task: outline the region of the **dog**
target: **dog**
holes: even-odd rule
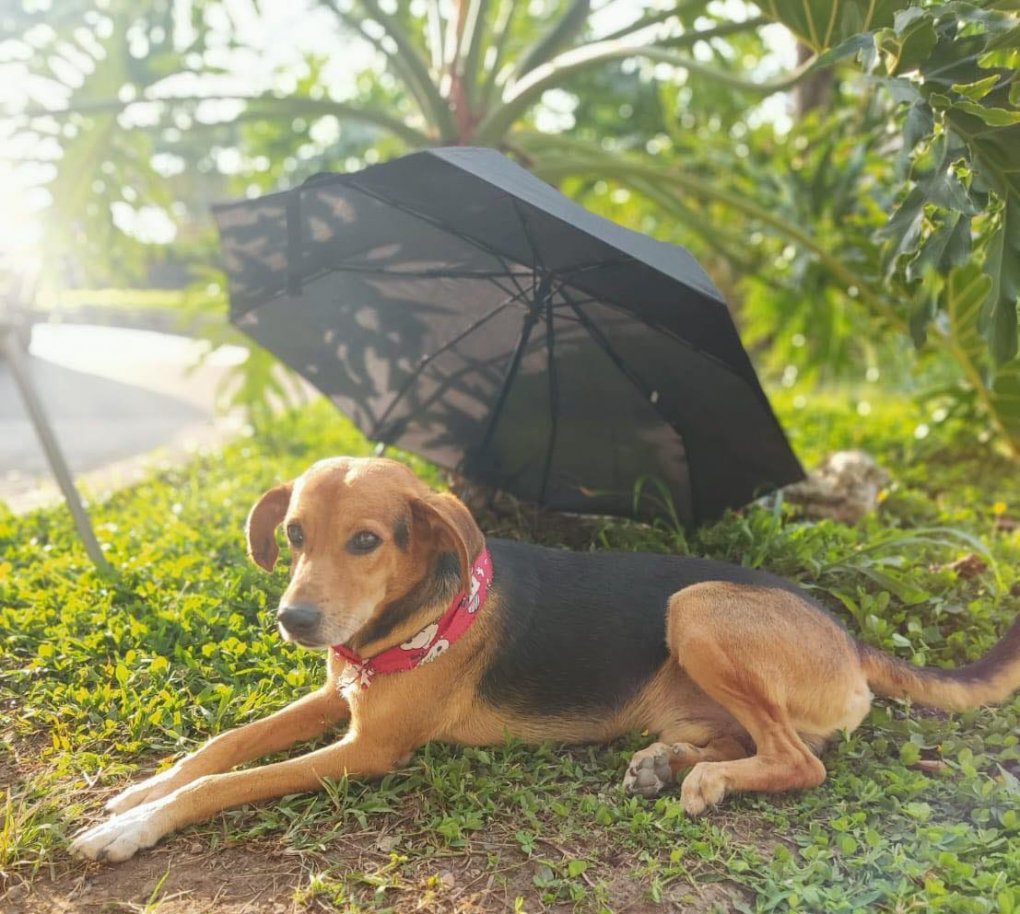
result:
[[[122,792],[106,805],[112,817],[78,835],[71,849],[86,858],[121,862],[169,833],[234,806],[321,788],[323,779],[379,777],[407,761],[416,749],[432,739],[467,745],[500,744],[508,735],[528,741],[594,742],[639,730],[657,734],[656,742],[634,755],[623,780],[626,791],[650,797],[674,785],[682,770],[681,802],[688,815],[699,816],[731,792],[805,789],[822,783],[827,773],[818,754],[834,732],[854,730],[868,713],[874,692],[953,711],[1003,701],[1020,686],[1020,619],[984,658],[956,670],[915,667],[861,643],[795,584],[763,571],[700,558],[650,554],[574,553],[485,537],[457,497],[432,491],[403,464],[387,459],[342,457],[318,462],[296,480],[268,490],[251,509],[246,526],[250,557],[267,572],[279,556],[275,530],[283,525],[292,553],[290,580],[276,614],[282,637],[306,648],[328,650],[326,684],[264,720],[219,735],[163,772]],[[346,733],[331,745],[288,760],[236,772],[234,766],[316,737],[346,721]]]

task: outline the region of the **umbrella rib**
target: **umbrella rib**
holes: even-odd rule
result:
[[[673,428],[673,421],[661,411],[658,405],[658,398],[653,396],[655,392],[641,377],[627,365],[608,340],[589,317],[581,311],[579,306],[570,299],[565,290],[562,286],[559,291],[577,316],[582,326],[621,372],[641,393],[649,402],[664,421]]]
[[[547,348],[547,370],[549,393],[551,426],[549,440],[547,445],[539,497],[539,504],[545,504],[551,468],[558,432],[560,402],[558,380],[555,358],[555,342],[552,306],[552,296],[547,296],[546,301],[545,315]]]
[[[300,268],[300,264],[302,252],[301,235],[301,203],[300,190],[288,194],[285,203],[285,217],[287,237],[286,270],[286,293],[292,297],[300,295],[302,287],[302,278]]]
[[[374,270],[343,265],[325,267],[301,277],[301,283],[306,284],[334,273],[354,273],[383,276],[390,278],[471,278],[486,279],[502,292],[519,298],[529,294],[529,290],[522,287],[516,278],[518,274],[511,271],[497,273],[453,272],[413,272]],[[516,293],[498,280],[509,277]],[[251,307],[245,312],[255,310],[267,303],[268,299]],[[278,293],[273,292],[269,298],[275,297]],[[533,275],[529,272],[525,274],[530,278]]]
[[[337,267],[333,266],[325,268],[310,276],[303,276],[296,266],[301,259],[301,189],[314,181],[314,176],[287,195],[286,206],[287,252],[286,290],[289,296],[295,297],[300,294],[303,283],[339,269],[346,272],[390,276],[406,276],[410,278],[476,278],[489,279],[504,292],[509,291],[497,281],[501,277],[508,276],[520,294],[524,294],[522,287],[516,282],[513,271],[502,257],[496,256],[503,268],[502,272],[484,272],[441,270],[402,273],[356,267],[352,265]],[[463,240],[471,242],[455,232],[450,232]],[[357,253],[365,254],[369,248]],[[363,193],[368,192],[356,187]],[[403,208],[407,212],[413,211]]]
[[[758,390],[754,391],[755,385],[750,383],[748,378],[736,367],[714,353],[695,345],[681,336],[674,330],[659,323],[652,322],[626,307],[610,299],[590,296],[569,300],[568,305],[576,312],[579,304],[595,304],[626,316],[659,333],[668,339],[704,359],[710,361],[746,382],[759,399],[768,404],[769,400],[755,377]],[[561,284],[558,289],[563,298],[567,301],[566,284]]]
[[[468,361],[465,365],[445,376],[440,376],[437,380],[436,389],[424,400],[417,404],[417,412],[424,413],[446,394],[454,383],[461,381],[466,377],[475,376],[485,376],[486,369],[491,367],[484,362],[474,362]],[[396,429],[404,430],[411,417],[406,417],[394,423],[391,430]]]
[[[519,294],[526,294],[516,281],[514,271],[510,268],[508,260],[497,250],[474,238],[456,231],[438,220],[407,206],[368,189],[352,181],[349,186],[353,189],[384,204],[422,221],[447,234],[452,235],[471,246],[488,254],[496,259],[504,268],[507,275],[518,289]],[[517,264],[526,268],[526,264]]]
[[[502,414],[507,399],[533,328],[538,319],[538,311],[532,307],[524,317],[521,332],[509,364],[503,378],[497,400],[479,447],[471,457],[469,462],[478,466],[489,447]],[[541,288],[537,292],[536,299],[547,293]]]
[[[540,271],[544,273],[545,269],[544,262],[539,253],[538,248],[528,226],[525,218],[518,201],[516,197],[510,197],[512,206],[516,214],[522,231],[532,254],[533,262],[533,272]]]
[[[517,275],[510,265],[513,261],[509,261],[501,252],[478,239],[452,229],[438,220],[419,211],[357,184],[352,181],[349,185],[352,189],[434,227],[495,258],[504,268],[505,274],[522,295],[526,293],[517,281]],[[516,213],[533,258],[532,274],[535,274],[535,266],[545,274],[546,269],[519,205],[518,198],[508,195],[510,201]],[[630,258],[617,258],[585,264],[563,271],[558,271],[558,275],[573,276],[590,270],[627,262]],[[492,280],[501,274],[493,274]]]
[[[384,268],[378,268],[357,266],[341,262],[324,269],[325,274],[339,271],[353,273],[375,275],[391,278],[425,279],[434,278],[473,279],[494,279],[506,277],[506,272],[496,272],[446,269],[438,268],[430,270],[388,270]]]
[[[557,277],[573,277],[592,270],[624,265],[632,262],[632,258],[624,257],[615,257],[583,264],[566,269],[555,270]]]
[[[500,276],[506,276],[522,296],[526,292],[516,279],[516,273],[511,267],[511,262],[497,250],[474,238],[456,231],[437,220],[408,206],[401,204],[378,193],[369,190],[351,181],[345,183],[348,188],[371,198],[420,220],[443,232],[450,234],[471,246],[495,258],[503,267],[503,273],[493,273],[488,276],[497,287],[504,291],[509,291],[496,281]],[[289,240],[293,242],[293,234],[289,228],[291,218],[288,210],[288,224]],[[291,287],[291,278],[288,271],[288,292]],[[306,281],[311,277],[300,277],[297,282]],[[332,272],[332,268],[325,268],[322,273]],[[517,264],[527,270],[527,264]],[[516,201],[511,197],[512,202],[516,205]],[[534,275],[533,266],[530,271]]]
[[[570,297],[562,285],[558,291],[568,303],[587,332],[610,359],[616,367],[641,393],[664,422],[684,441],[685,437],[682,431],[676,427],[675,422],[660,408],[659,399],[644,379],[627,365],[609,341],[593,322]],[[697,522],[697,508],[692,495],[691,508],[693,521]],[[687,468],[689,478],[693,473],[688,459]],[[693,480],[690,487],[693,494]]]
[[[344,265],[325,270],[328,272],[338,272],[362,274],[397,279],[431,279],[438,278],[487,280],[501,291],[516,298],[520,298],[528,294],[528,290],[522,287],[516,279],[517,274],[508,269],[502,272],[484,272],[445,270],[409,271],[374,269]],[[503,283],[501,279],[509,279],[517,291],[515,293]]]
[[[374,440],[378,438],[381,430],[396,406],[405,396],[431,362],[454,346],[512,304],[521,298],[521,293],[509,297],[494,309],[478,319],[438,349],[421,359],[418,365],[402,386],[400,390],[381,416],[375,423],[368,437]]]

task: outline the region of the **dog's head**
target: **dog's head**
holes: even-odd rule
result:
[[[343,457],[317,462],[300,477],[267,491],[250,511],[246,526],[250,556],[263,568],[272,571],[279,553],[275,532],[282,524],[292,553],[291,580],[280,601],[277,620],[284,638],[313,649],[341,643],[368,654],[410,636],[428,621],[422,614],[441,605],[467,584],[472,562],[484,546],[484,538],[467,509],[454,495],[434,493],[404,465],[389,459]]]

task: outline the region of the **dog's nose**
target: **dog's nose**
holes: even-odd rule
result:
[[[304,638],[313,634],[318,627],[321,619],[321,612],[313,606],[298,604],[279,607],[277,615],[278,622],[289,634],[298,638]]]

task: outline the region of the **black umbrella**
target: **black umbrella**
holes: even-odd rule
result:
[[[636,491],[644,492],[638,515],[661,513],[664,493],[683,521],[703,521],[803,475],[765,396],[719,292],[687,250],[644,237],[583,209],[492,149],[433,149],[350,174],[318,176],[297,189],[215,208],[231,283],[231,321],[328,395],[373,440],[406,448],[483,483],[557,510],[634,515]]]

